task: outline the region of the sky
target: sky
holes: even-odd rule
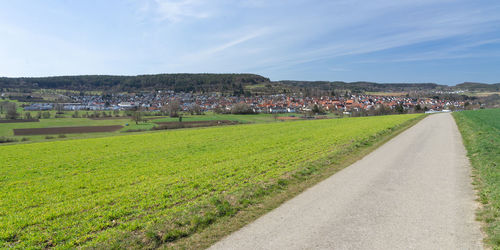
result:
[[[239,0],[16,0],[0,0],[0,76],[16,77],[24,76],[84,75],[95,74],[128,75],[170,73],[254,73],[277,80],[371,81],[378,82],[429,82],[452,85],[466,81],[492,83],[500,82],[500,1],[493,0]]]

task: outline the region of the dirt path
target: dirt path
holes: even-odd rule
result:
[[[474,192],[471,185],[470,169],[461,138],[451,114],[437,114],[427,118],[390,141],[361,160],[308,190],[238,231],[212,246],[213,249],[482,249],[479,223],[473,218],[476,207]]]

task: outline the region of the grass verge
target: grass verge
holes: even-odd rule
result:
[[[473,170],[474,185],[478,191],[479,200],[483,204],[477,213],[477,219],[482,222],[483,229],[487,235],[485,243],[495,249],[500,249],[500,109],[491,109],[489,110],[482,110],[457,112],[453,114],[463,138]]]

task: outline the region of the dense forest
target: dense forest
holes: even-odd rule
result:
[[[282,93],[296,91],[332,91],[347,90],[353,92],[375,91],[386,92],[421,91],[455,90],[459,89],[473,91],[500,91],[500,84],[463,83],[453,87],[431,83],[391,83],[324,81],[281,81],[273,82],[268,78],[254,74],[158,74],[154,75],[122,76],[100,75],[66,76],[22,78],[12,78],[0,77],[0,89],[59,89],[85,91],[130,92],[161,90],[172,90],[178,92],[216,92],[242,94],[247,94],[248,90],[252,90],[256,93]]]
[[[182,91],[187,92],[225,92],[242,89],[245,85],[250,85],[270,82],[269,79],[258,75],[248,74],[157,74],[155,75],[121,76],[99,75],[69,76],[44,77],[28,78],[0,78],[0,88],[59,89],[87,91],[133,92],[140,91],[163,90],[172,90],[178,92]]]
[[[448,88],[448,86],[444,85],[440,85],[432,83],[385,83],[363,82],[347,82],[337,81],[333,82],[323,81],[279,81],[284,85],[301,88],[308,88],[312,86],[321,90],[336,90],[340,89],[345,90],[349,90],[354,92],[375,91],[392,91],[394,92],[401,91],[433,90]]]
[[[466,89],[472,91],[487,91],[496,92],[500,91],[500,83],[492,84],[476,83],[467,82],[459,84],[458,84],[453,88],[460,89]]]

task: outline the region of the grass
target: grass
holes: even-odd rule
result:
[[[468,156],[473,167],[473,171],[475,182],[479,196],[479,200],[483,205],[477,215],[479,220],[483,221],[483,229],[487,234],[486,243],[490,245],[495,249],[500,249],[500,109],[491,109],[487,110],[467,111],[453,113],[463,138],[465,146],[468,152]]]
[[[190,116],[191,115],[183,116],[183,121],[197,121],[220,120],[225,120],[236,121],[242,123],[257,123],[276,122],[272,114],[257,114],[249,115],[227,114],[221,114],[207,113],[206,115]],[[155,119],[154,122],[159,122],[178,121],[180,118],[174,118],[166,117],[162,119]],[[301,114],[279,114],[276,116],[304,116]],[[333,113],[328,115],[333,118],[334,117]]]
[[[0,172],[0,248],[43,248],[50,247],[63,248],[86,247],[109,248],[149,248],[174,246],[203,233],[206,229],[230,218],[238,218],[247,209],[255,209],[264,203],[266,198],[283,192],[296,184],[306,183],[317,173],[329,172],[324,170],[353,158],[353,153],[369,147],[392,134],[400,127],[422,117],[421,115],[397,115],[393,116],[352,118],[330,120],[282,122],[170,131],[127,136],[3,146],[0,152],[1,163]]]
[[[86,118],[69,118],[72,112],[66,112],[66,118],[58,118],[40,119],[40,122],[14,123],[10,123],[0,124],[0,136],[15,140],[10,143],[25,143],[42,142],[47,140],[45,135],[31,136],[23,136],[29,139],[24,141],[13,134],[13,129],[32,128],[62,127],[71,126],[92,126],[121,125],[125,127],[117,132],[97,133],[68,134],[64,139],[78,139],[102,137],[120,135],[127,131],[149,131],[155,126],[155,122],[179,121],[179,118],[163,117],[159,119],[150,120],[147,122],[137,124],[128,118],[108,120],[94,120]],[[236,121],[242,123],[262,123],[277,122],[271,114],[240,115],[207,113],[206,115],[183,115],[183,121],[197,121],[220,120],[227,120]],[[300,114],[280,114],[277,116],[289,116],[291,115],[300,116]],[[328,114],[329,117],[334,118],[334,114]],[[155,117],[145,116],[146,119]],[[51,138],[51,141],[56,140]]]

